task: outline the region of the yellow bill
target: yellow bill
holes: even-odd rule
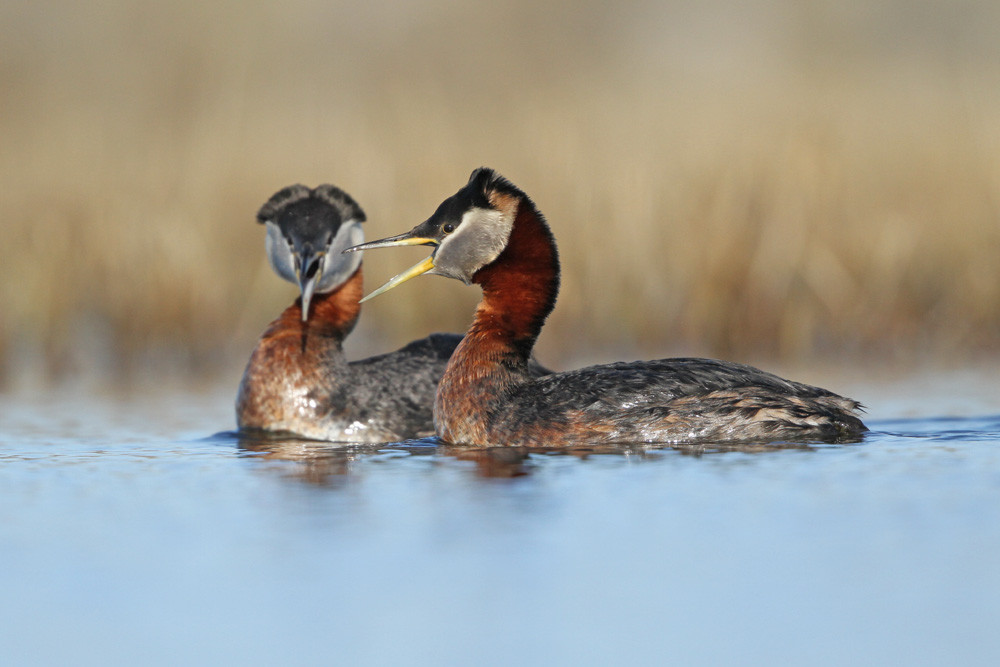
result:
[[[439,240],[432,238],[410,236],[410,232],[407,233],[361,244],[345,249],[345,253],[376,248],[405,246],[422,245],[439,245]]]
[[[359,303],[363,303],[413,278],[423,274],[434,268],[433,256],[429,256],[409,269],[393,277],[383,285],[368,295],[361,299]],[[394,243],[391,245],[419,245],[423,243]],[[426,239],[417,239],[417,241],[426,241]],[[369,243],[364,245],[371,247]]]

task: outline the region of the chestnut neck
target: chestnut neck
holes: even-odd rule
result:
[[[363,277],[361,265],[344,283],[332,291],[314,295],[311,301],[308,321],[302,322],[302,305],[301,298],[297,298],[294,303],[284,310],[279,319],[274,322],[268,333],[275,333],[279,330],[289,332],[298,332],[327,337],[333,337],[342,341],[353,330],[360,313],[360,300],[363,294]]]
[[[553,309],[559,287],[560,273],[558,256],[553,236],[547,224],[529,200],[523,199],[519,202],[510,236],[504,250],[495,260],[475,273],[471,281],[482,286],[483,295],[468,335],[482,335],[505,342],[526,361],[547,317]]]

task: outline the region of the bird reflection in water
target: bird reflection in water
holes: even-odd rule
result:
[[[241,435],[237,444],[244,455],[288,463],[274,468],[288,477],[314,486],[337,487],[358,473],[358,467],[368,461],[387,456],[394,457],[416,456],[429,457],[432,463],[451,461],[471,463],[470,472],[476,478],[509,479],[530,476],[538,467],[543,456],[572,456],[583,462],[595,456],[613,456],[632,462],[660,461],[671,454],[699,457],[706,455],[738,452],[751,454],[789,450],[813,450],[821,448],[838,447],[861,442],[861,437],[849,443],[832,444],[821,442],[731,442],[660,445],[614,445],[575,448],[553,447],[490,446],[486,447],[439,445],[436,438],[375,445],[339,444],[288,437],[284,438],[265,436],[256,437]]]
[[[243,455],[289,464],[274,467],[281,473],[296,480],[317,486],[336,486],[345,481],[356,472],[354,468],[358,462],[372,458],[389,450],[416,455],[428,455],[434,452],[435,447],[418,444],[408,445],[331,443],[297,438],[266,435],[255,436],[240,433],[237,444]]]
[[[480,477],[491,478],[510,478],[530,475],[534,467],[531,462],[545,456],[571,456],[583,461],[596,456],[620,457],[632,462],[658,461],[672,453],[698,457],[708,454],[730,452],[759,453],[783,450],[809,450],[828,447],[836,447],[863,441],[859,438],[848,443],[831,444],[824,442],[738,442],[726,441],[717,443],[703,442],[688,444],[658,445],[637,444],[570,447],[555,447],[493,446],[485,447],[440,445],[437,449],[436,454],[464,461],[473,462],[475,474]]]

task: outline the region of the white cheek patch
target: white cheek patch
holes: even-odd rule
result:
[[[509,239],[513,224],[513,216],[503,211],[481,208],[473,208],[464,214],[461,222],[454,233],[444,239],[434,255],[434,273],[458,279],[468,283],[477,271],[495,260],[504,249]]]
[[[352,219],[341,224],[337,234],[326,251],[323,274],[318,283],[316,292],[326,292],[336,288],[350,277],[356,271],[362,260],[362,252],[344,254],[343,251],[347,248],[364,242],[364,233],[360,222]]]
[[[295,272],[293,255],[280,229],[275,223],[268,221],[266,225],[266,234],[265,243],[266,253],[270,265],[277,275],[284,279],[297,285],[298,281]]]

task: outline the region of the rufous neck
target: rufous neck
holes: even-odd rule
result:
[[[532,204],[522,200],[519,205],[508,243],[497,259],[473,275],[473,282],[480,284],[483,291],[483,298],[477,309],[475,319],[470,332],[489,332],[505,338],[527,358],[545,320],[553,308],[559,287],[560,264],[552,232]]]
[[[335,289],[327,293],[315,294],[311,300],[309,316],[306,322],[302,321],[301,297],[299,298],[282,313],[281,320],[289,324],[295,323],[313,333],[338,337],[342,339],[352,331],[360,314],[360,300],[363,294],[363,277],[361,265],[345,282]]]

